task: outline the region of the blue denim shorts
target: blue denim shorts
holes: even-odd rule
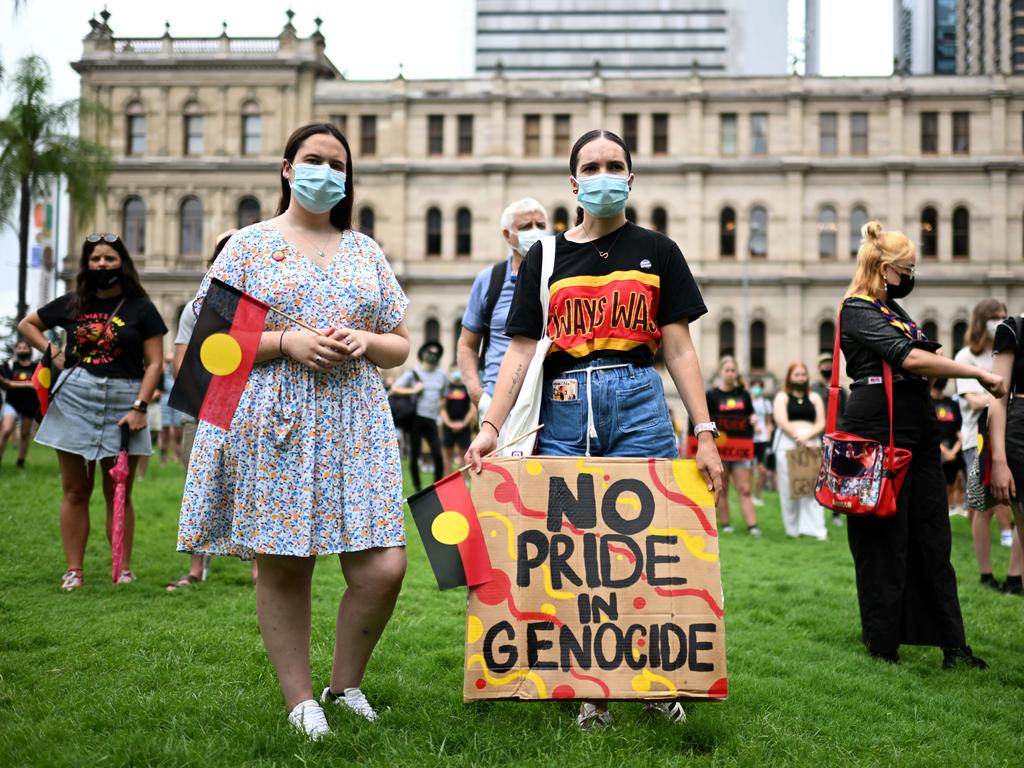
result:
[[[540,419],[544,426],[539,435],[536,451],[537,455],[564,456],[603,456],[657,458],[679,458],[679,452],[660,377],[652,366],[627,366],[594,370],[590,374],[590,388],[588,400],[587,372],[584,367],[573,369],[545,379]],[[594,425],[588,441],[588,424],[591,411]],[[575,386],[565,384],[569,380],[575,380]],[[599,360],[594,366],[603,365]]]

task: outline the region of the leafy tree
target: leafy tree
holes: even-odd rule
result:
[[[109,152],[105,147],[71,134],[76,125],[79,114],[94,114],[99,118],[106,116],[101,107],[79,100],[51,103],[47,99],[51,84],[49,68],[44,60],[37,56],[28,56],[18,63],[11,80],[14,97],[9,113],[0,122],[0,221],[16,227],[19,239],[18,300],[16,318],[20,320],[27,312],[26,293],[30,205],[32,198],[47,193],[58,176],[66,178],[68,193],[79,224],[85,222],[94,212],[96,199],[104,193],[111,166]],[[13,208],[16,198],[19,202],[16,220],[12,222],[7,215]]]

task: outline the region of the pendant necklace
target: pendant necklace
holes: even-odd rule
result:
[[[587,240],[592,246],[601,258],[607,260],[618,239],[622,232],[626,227],[625,223],[619,230],[608,249],[603,251],[594,244],[598,238]],[[589,232],[584,225],[584,232],[589,238]]]
[[[328,245],[335,235],[336,233],[332,231],[324,242],[322,247],[317,250],[318,257],[322,260],[326,260],[325,250]]]

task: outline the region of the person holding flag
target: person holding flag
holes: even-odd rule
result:
[[[195,554],[231,555],[258,560],[257,615],[266,650],[280,682],[290,724],[314,740],[330,731],[322,705],[347,709],[371,721],[378,717],[360,687],[369,658],[393,611],[406,569],[402,476],[397,439],[379,369],[402,365],[410,349],[404,317],[408,302],[378,244],[352,228],[354,169],[347,139],[333,124],[315,123],[299,127],[288,138],[278,172],[282,194],[275,218],[246,227],[231,238],[201,284],[196,301],[199,314],[174,390],[188,386],[195,403],[171,397],[171,405],[199,417],[181,508],[178,550]],[[347,586],[338,609],[331,680],[316,701],[310,679],[311,581],[317,555],[338,555]],[[229,411],[206,400],[237,402]]]
[[[536,455],[678,458],[676,437],[666,404],[662,380],[654,368],[654,353],[659,347],[697,433],[696,463],[711,490],[720,498],[724,472],[715,442],[718,427],[710,421],[698,359],[688,326],[708,311],[679,246],[663,235],[628,222],[624,210],[635,179],[629,150],[622,138],[607,130],[593,130],[580,137],[571,150],[569,185],[579,202],[576,226],[554,237],[554,268],[549,280],[550,302],[546,313],[540,298],[544,240],[531,247],[520,268],[505,331],[512,339],[499,369],[492,402],[465,457],[473,472],[480,473],[483,457],[496,449],[504,425],[523,388],[523,378],[545,332],[552,343],[545,360]],[[576,722],[583,731],[611,724],[606,701],[583,702]],[[681,703],[651,704],[650,708],[677,722],[686,719]]]
[[[84,556],[89,530],[89,501],[95,481],[95,461],[100,461],[107,512],[107,534],[112,536],[115,484],[108,474],[121,448],[121,425],[127,425],[131,433],[127,450],[129,461],[124,518],[124,546],[118,585],[135,582],[131,559],[135,516],[130,494],[138,457],[152,453],[145,412],[158,383],[162,367],[162,338],[168,329],[141,285],[136,268],[122,239],[114,233],[93,233],[84,238],[74,289],[23,318],[17,329],[32,346],[51,355],[54,365],[63,369],[49,393],[48,406],[36,436],[37,443],[57,449],[63,490],[60,512],[61,531],[67,564],[61,587],[68,592],[80,588],[84,582]],[[68,332],[64,351],[54,351],[43,333],[57,326]]]
[[[15,466],[20,469],[24,468],[35,415],[39,407],[39,402],[32,379],[37,364],[32,360],[32,347],[23,339],[19,339],[15,345],[13,359],[0,365],[0,388],[6,391],[6,401],[2,407],[2,418],[0,418],[0,461],[4,455],[8,441],[13,435],[20,419],[18,454]]]

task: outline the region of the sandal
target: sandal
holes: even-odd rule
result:
[[[124,585],[132,583],[136,581],[136,577],[134,573],[130,570],[123,570],[117,580],[115,585]]]
[[[84,583],[84,577],[82,569],[70,569],[62,576],[62,581],[61,588],[65,591],[69,592],[82,587]]]
[[[169,592],[174,592],[193,585],[200,582],[202,579],[190,573],[174,581],[170,582],[166,585],[166,590]]]

